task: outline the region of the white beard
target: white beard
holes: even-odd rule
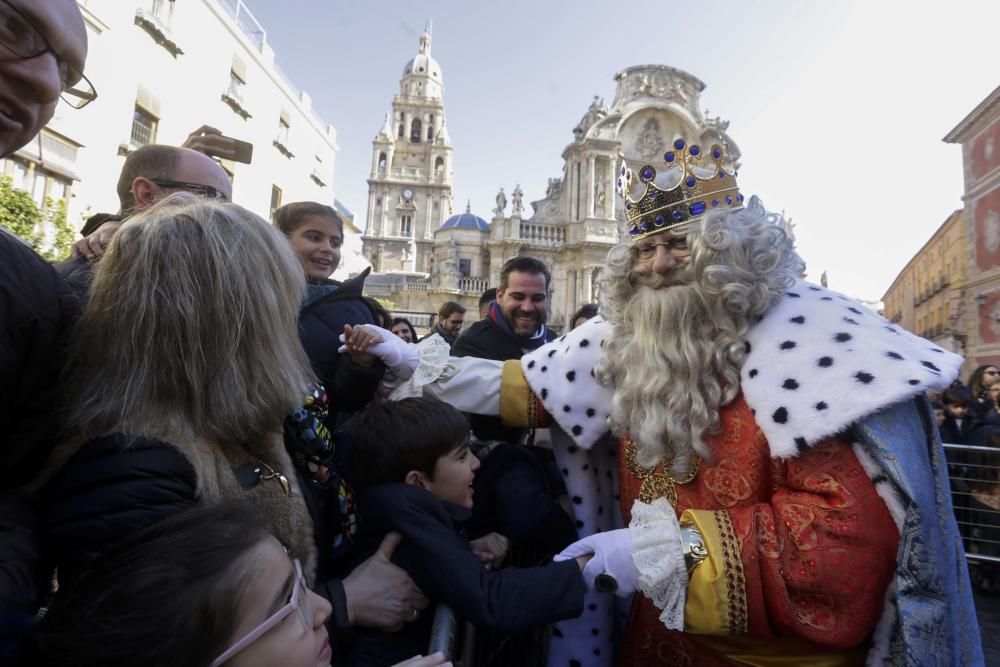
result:
[[[730,353],[734,341],[745,333],[746,325],[738,322],[722,307],[713,307],[696,284],[672,284],[685,281],[678,275],[660,278],[634,271],[632,292],[621,311],[621,320],[605,343],[605,354],[597,369],[598,380],[614,388],[610,425],[617,435],[630,434],[637,447],[637,461],[647,467],[663,461],[676,476],[691,470],[693,452],[706,459],[712,456],[701,436],[719,431],[719,408],[732,400],[738,392],[738,364],[733,360],[742,356]],[[671,284],[668,288],[659,290],[661,284]]]

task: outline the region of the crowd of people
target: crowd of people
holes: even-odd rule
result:
[[[667,136],[662,164],[622,164],[618,179],[627,240],[610,251],[602,276],[601,303],[584,305],[563,328],[548,319],[551,273],[537,257],[517,256],[503,264],[496,289],[484,292],[475,323],[459,302],[444,303],[426,337],[363,293],[367,272],[342,282],[329,278],[339,265],[345,223],[334,209],[317,201],[286,204],[268,222],[233,202],[230,182],[213,156],[225,156],[225,137],[203,126],[180,147],[149,145],[127,155],[118,184],[119,211],[92,217],[69,260],[53,266],[0,226],[0,660],[9,664],[79,666],[447,665],[433,621],[445,609],[472,625],[486,664],[504,654],[515,665],[832,664],[983,664],[963,545],[952,510],[948,471],[926,393],[944,390],[942,431],[966,439],[996,414],[997,367],[980,368],[967,391],[952,384],[963,360],[830,290],[805,282],[803,264],[775,214],[741,195],[725,148]],[[42,129],[62,94],[81,106],[97,94],[85,78],[86,30],[74,0],[0,0],[0,153],[9,155]]]
[[[1000,367],[988,364],[977,367],[970,375],[967,383],[956,381],[935,398],[933,405],[942,441],[955,446],[949,453],[954,508],[965,539],[965,547],[968,552],[985,558],[976,560],[970,571],[973,583],[979,590],[992,594],[1000,593],[1000,570],[990,558],[1000,558],[1000,406]]]

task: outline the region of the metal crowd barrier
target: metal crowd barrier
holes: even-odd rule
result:
[[[959,529],[970,564],[991,562],[1000,564],[1000,448],[985,446],[950,444],[945,443],[944,448],[948,464],[954,510]]]

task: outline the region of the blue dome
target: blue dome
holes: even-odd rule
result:
[[[489,232],[490,228],[489,223],[485,220],[471,213],[470,209],[468,206],[465,213],[454,215],[449,218],[440,226],[439,230],[454,229],[467,229],[485,232]]]

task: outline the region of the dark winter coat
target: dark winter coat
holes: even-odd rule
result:
[[[519,344],[509,335],[494,324],[490,318],[476,321],[458,337],[452,349],[452,355],[456,357],[474,357],[504,361],[522,358],[524,352]],[[470,421],[476,437],[482,440],[498,440],[506,442],[518,442],[524,430],[515,428],[505,427],[498,416],[470,415]],[[547,331],[546,342],[552,341],[555,337],[555,332]]]
[[[330,417],[326,424],[332,433],[349,416],[367,405],[375,395],[385,370],[384,364],[377,358],[372,368],[354,364],[349,355],[337,351],[342,344],[339,338],[344,332],[344,325],[376,324],[374,316],[363,297],[364,282],[369,270],[342,283],[334,281],[310,283],[309,290],[300,310],[299,323],[300,339],[320,383],[326,388],[330,401]]]
[[[50,452],[60,419],[59,378],[64,366],[69,335],[79,312],[71,291],[52,267],[20,239],[0,227],[0,490],[23,486],[33,479]]]
[[[44,490],[47,507],[45,552],[52,555],[51,567],[57,567],[61,585],[69,586],[84,566],[126,536],[203,501],[198,491],[198,476],[191,460],[175,446],[158,439],[113,434],[88,441],[65,465]],[[346,601],[341,583],[333,577],[328,551],[323,548],[324,531],[329,511],[313,483],[295,471],[306,509],[313,523],[317,560],[314,590],[331,601],[334,611],[330,622],[331,626],[347,626]]]
[[[488,571],[470,548],[468,540],[462,535],[462,525],[469,511],[439,500],[422,488],[404,484],[376,485],[362,492],[359,499],[362,529],[358,560],[374,553],[386,533],[397,530],[403,537],[391,560],[407,572],[418,587],[434,602],[442,602],[450,606],[458,617],[480,627],[503,631],[514,631],[578,616],[582,611],[585,586],[577,564],[574,560],[525,569],[509,568]],[[431,608],[394,634],[368,629],[357,631],[353,665],[389,665],[427,651],[433,615]]]

